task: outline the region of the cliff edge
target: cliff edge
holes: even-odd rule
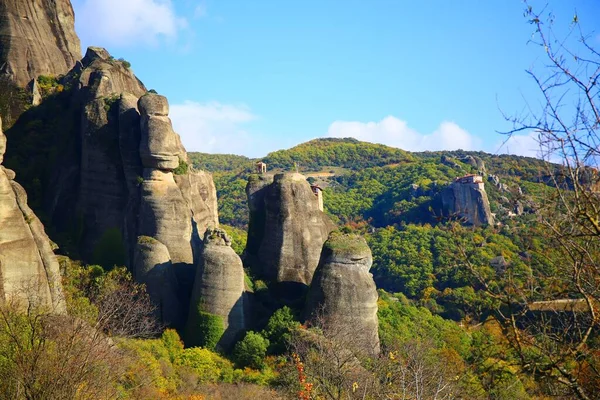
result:
[[[70,0],[3,0],[0,4],[0,75],[4,75],[19,86],[24,87],[40,75],[54,75],[64,74],[72,68],[76,61],[81,58],[80,42],[74,27],[75,16]]]

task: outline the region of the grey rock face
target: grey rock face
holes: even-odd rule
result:
[[[141,186],[141,199],[138,226],[138,235],[153,237],[162,243],[167,247],[173,263],[193,264],[193,253],[191,241],[192,233],[192,214],[179,188],[174,181],[172,172],[166,172],[159,170],[144,169],[144,180]]]
[[[157,316],[165,323],[172,326],[179,326],[183,321],[182,309],[177,294],[177,282],[170,255],[168,249],[156,239],[146,236],[140,236],[137,241],[134,259],[134,276],[137,282],[145,284],[150,298],[157,307]]]
[[[502,256],[497,256],[490,260],[490,266],[495,270],[497,274],[501,275],[505,273],[509,265],[509,264],[506,259]]]
[[[41,75],[57,75],[66,73],[81,56],[80,42],[75,32],[74,25],[74,12],[69,0],[3,0],[0,4],[0,74],[7,76],[20,87],[24,87],[32,80]]]
[[[193,220],[195,225],[194,228],[197,233],[197,237],[202,238],[205,232],[208,228],[219,228],[217,197],[216,189],[211,174],[204,171],[191,170],[187,174],[181,175],[174,175],[175,181],[182,193],[183,197],[192,213]]]
[[[217,346],[227,350],[235,341],[239,333],[246,329],[246,323],[244,311],[244,272],[241,260],[231,247],[231,241],[225,232],[219,229],[207,229],[204,238],[204,244],[193,289],[188,322],[188,332],[194,332],[193,324],[198,324],[198,310],[222,317],[225,330]]]
[[[519,216],[523,214],[524,212],[524,208],[523,204],[519,201],[514,202],[514,206],[513,210],[515,214]]]
[[[486,169],[484,161],[481,158],[472,156],[473,155],[467,155],[459,160],[464,163],[465,163],[474,167],[481,173],[485,173]]]
[[[451,157],[449,157],[446,155],[442,155],[440,158],[440,162],[443,164],[448,166],[452,168],[460,168],[460,165],[454,161]]]
[[[494,185],[497,186],[500,184],[500,180],[498,176],[496,175],[491,174],[489,175],[488,176],[488,181]]]
[[[56,313],[66,313],[66,308],[60,280],[59,265],[53,252],[51,244],[40,221],[27,205],[27,199],[26,194],[22,187],[12,180],[15,174],[8,176],[5,168],[0,168],[0,301],[16,301],[20,306],[25,307],[29,304],[51,308]],[[2,161],[5,150],[6,139],[0,129],[0,161]]]
[[[342,234],[338,232],[332,232],[323,246],[321,257],[311,285],[308,294],[305,312],[306,318],[309,322],[314,323],[322,322],[331,329],[339,329],[349,332],[353,332],[356,336],[356,345],[369,354],[378,354],[380,350],[378,331],[377,306],[378,296],[375,283],[372,276],[369,272],[372,262],[371,252],[364,238],[356,235]]]
[[[464,219],[466,223],[478,226],[481,225],[494,225],[494,219],[491,212],[488,198],[484,186],[483,182],[462,182],[458,179],[442,191],[442,204],[446,215],[457,216]]]
[[[246,193],[248,201],[249,213],[249,223],[246,253],[249,256],[256,257],[263,239],[265,228],[265,216],[266,212],[265,205],[265,195],[273,181],[274,177],[272,174],[262,174],[260,175],[250,175],[246,188]]]
[[[193,233],[192,224],[198,225],[200,235],[206,227],[218,225],[215,188],[210,175],[192,170],[178,179],[179,187],[170,172],[179,165],[179,158],[185,160],[187,156],[178,135],[173,131],[168,115],[169,109],[167,100],[163,96],[146,93],[146,88],[125,65],[112,57],[105,49],[90,46],[83,59],[65,78],[74,88],[72,103],[75,109],[80,111],[79,124],[73,133],[79,136],[80,146],[64,157],[74,161],[55,172],[56,185],[48,189],[50,197],[48,213],[54,221],[78,221],[83,227],[81,246],[83,258],[89,261],[105,232],[117,230],[122,233],[127,257],[125,261],[131,266],[138,236],[154,237],[167,247],[174,263],[193,263],[191,240],[198,246],[201,241],[197,232]]]
[[[319,260],[321,248],[329,233],[334,229],[334,225],[330,220],[319,208],[318,201],[305,177],[297,173],[282,173],[274,176],[272,183],[268,184],[269,178],[251,178],[247,188],[250,207],[250,219],[248,252],[257,258],[257,263],[262,267],[261,274],[268,279],[280,283],[294,283],[309,285]]]
[[[81,104],[81,123],[79,130],[81,140],[77,207],[87,228],[84,232],[82,239],[83,256],[87,259],[92,258],[94,250],[105,234],[111,230],[123,231],[124,212],[130,195],[132,170],[137,169],[131,164],[138,161],[132,158],[131,149],[121,148],[121,144],[137,134],[131,132],[132,126],[124,117],[125,111],[120,108],[132,100],[129,96],[120,102],[120,93],[128,93],[132,96],[141,96],[146,90],[129,69],[113,59],[103,48],[88,48],[82,63],[82,69],[77,85],[79,89],[74,94],[75,101]],[[134,111],[129,111],[129,119]]]
[[[142,135],[140,143],[140,154],[144,167],[149,168],[153,168],[173,171],[179,164],[181,149],[181,142],[177,135],[173,130],[168,114],[169,110],[167,101],[165,97],[155,94],[150,93],[141,97],[138,103],[138,107],[141,115],[141,129]]]
[[[174,179],[172,172],[187,155],[179,137],[173,130],[168,114],[168,101],[162,96],[147,93],[144,86],[124,63],[114,59],[105,49],[90,46],[85,56],[63,79],[64,86],[72,88],[57,99],[49,98],[44,101],[60,101],[66,112],[60,121],[61,132],[53,133],[58,157],[47,167],[51,170],[49,182],[42,190],[44,209],[58,231],[71,235],[76,230],[77,237],[73,238],[84,261],[104,263],[97,254],[123,254],[123,259],[106,261],[127,265],[134,271],[142,267],[154,271],[151,265],[166,264],[166,253],[177,278],[175,291],[181,305],[182,316],[186,316],[195,273],[194,265],[199,258],[202,243],[200,235],[210,226],[218,226],[216,192],[211,175],[190,167],[187,173]],[[137,242],[140,235],[151,238],[161,245],[142,246]],[[175,321],[177,317],[161,312],[165,322]],[[155,290],[153,297],[159,302],[166,301]],[[150,276],[162,276],[160,268]],[[108,245],[116,251],[106,251]]]

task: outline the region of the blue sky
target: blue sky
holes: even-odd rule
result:
[[[115,57],[122,57],[131,62],[133,70],[146,85],[167,96],[171,105],[171,118],[188,151],[241,154],[256,157],[318,137],[354,137],[416,151],[420,150],[463,149],[534,155],[538,146],[528,133],[512,138],[502,149],[503,137],[495,132],[509,129],[500,110],[513,114],[522,111],[526,100],[535,102],[538,94],[524,70],[543,66],[543,51],[528,42],[534,30],[523,16],[524,4],[518,0],[455,1],[347,0],[212,0],[73,0],[76,16],[76,27],[84,48],[90,45],[106,47]],[[566,28],[576,11],[585,32],[594,32],[591,40],[600,46],[600,0],[531,1],[538,8],[548,3],[556,16],[558,29]]]

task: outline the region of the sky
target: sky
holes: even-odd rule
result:
[[[461,149],[534,156],[538,153],[534,132],[523,132],[508,139],[499,133],[512,128],[503,115],[521,115],[526,106],[539,102],[539,94],[526,70],[544,68],[544,51],[530,42],[534,28],[523,15],[525,6],[521,0],[302,0],[72,0],[76,16],[76,29],[83,47],[104,46],[115,58],[125,58],[148,89],[154,89],[169,99],[171,120],[188,151],[238,154],[257,157],[319,137],[351,137],[413,151]],[[565,32],[576,13],[591,41],[600,48],[600,0],[533,0],[529,3],[539,10],[545,6],[555,14],[558,33]]]

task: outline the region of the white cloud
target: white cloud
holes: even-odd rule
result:
[[[526,134],[514,134],[504,139],[496,145],[495,153],[508,154],[531,157],[541,158],[540,143],[539,145],[538,136],[534,131]]]
[[[176,39],[181,30],[187,28],[187,22],[185,18],[178,16],[171,0],[80,0],[74,3],[77,29],[84,42],[102,46],[108,46],[155,45],[164,40],[172,41]]]
[[[438,150],[453,150],[457,149],[472,150],[478,147],[480,141],[455,123],[446,121],[441,123],[439,127],[433,132],[428,134],[422,134],[409,127],[406,122],[393,116],[388,116],[377,122],[340,121],[336,121],[331,124],[327,133],[327,137],[352,137],[359,140],[383,144],[411,151]]]
[[[247,106],[222,104],[218,102],[199,103],[190,101],[170,106],[170,115],[175,131],[180,134],[183,143],[188,151],[198,151],[210,153],[221,153],[248,154],[254,147],[254,140],[242,126],[258,118]]]

